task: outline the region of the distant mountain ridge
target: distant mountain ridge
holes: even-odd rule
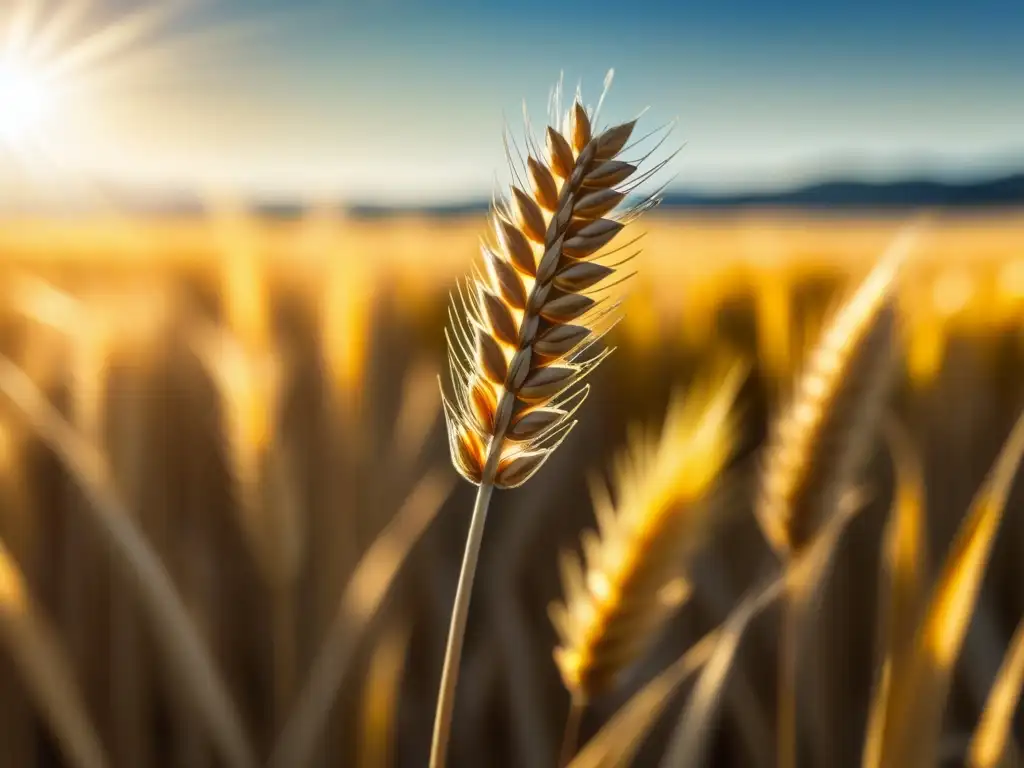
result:
[[[988,179],[965,182],[954,182],[923,178],[911,178],[881,182],[841,179],[819,182],[787,189],[762,192],[715,193],[683,190],[669,191],[664,195],[661,208],[669,210],[737,210],[754,208],[831,211],[937,209],[1024,208],[1024,175],[1024,171]],[[121,212],[185,218],[204,215],[206,207],[200,196],[187,191],[165,192],[138,189],[129,184],[105,184],[101,188],[106,204]],[[357,204],[339,205],[354,217],[371,219],[410,214],[431,217],[447,217],[485,213],[490,199],[479,198],[457,203],[430,205],[393,205]],[[250,200],[250,209],[270,219],[292,219],[301,217],[309,208],[303,202],[285,198],[275,199],[262,198]],[[15,210],[43,212],[47,215],[76,215],[90,212],[87,204],[44,200],[35,204],[19,205],[0,200],[0,212]]]
[[[922,179],[911,179],[886,182],[834,181],[817,183],[786,191],[762,193],[711,195],[668,193],[662,204],[671,207],[743,207],[758,206],[853,208],[960,207],[1016,206],[1024,205],[1024,172],[986,181],[956,183]]]
[[[786,190],[751,193],[713,193],[670,191],[663,196],[661,209],[698,209],[769,208],[859,210],[936,208],[1024,207],[1024,172],[987,180],[970,182],[949,182],[926,179],[908,179],[884,182],[838,180],[815,183]],[[359,205],[349,208],[353,215],[371,217],[410,212],[439,216],[466,214],[485,211],[489,205],[486,201],[472,201],[460,204],[406,207]]]

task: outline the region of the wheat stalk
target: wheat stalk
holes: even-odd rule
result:
[[[105,768],[110,762],[89,715],[84,697],[76,683],[74,671],[55,628],[29,592],[24,575],[6,549],[4,542],[0,540],[0,641],[14,662],[18,672],[56,739],[66,760],[77,768]],[[9,745],[4,756],[10,757]]]
[[[493,204],[494,242],[482,245],[486,276],[478,270],[461,286],[453,303],[451,332],[447,334],[454,399],[443,397],[452,459],[458,473],[479,487],[463,559],[446,650],[433,736],[430,765],[439,768],[444,765],[470,595],[489,502],[494,488],[516,488],[535,474],[576,424],[571,419],[589,391],[579,383],[610,353],[586,354],[617,320],[619,302],[606,302],[592,295],[595,287],[607,281],[631,256],[616,261],[601,257],[602,251],[634,217],[655,202],[652,197],[616,216],[612,214],[635,185],[622,186],[637,170],[637,165],[617,159],[633,132],[635,120],[594,133],[593,120],[578,98],[565,116],[563,131],[546,128],[546,164],[540,160],[532,139],[528,141],[529,156],[525,164],[530,190],[514,183],[509,197]],[[634,180],[641,183],[651,172]]]
[[[752,606],[748,615],[744,616],[745,607],[752,598],[747,596],[723,624],[723,634],[703,668],[667,750],[661,761],[661,767],[705,765],[708,761],[709,735],[714,733],[714,725],[727,683],[747,627],[754,616]],[[793,584],[819,583],[826,577],[837,549],[858,509],[849,504],[832,516],[803,557],[797,559],[782,573],[781,581],[783,588],[780,596],[784,596],[788,587]]]
[[[567,689],[580,705],[611,687],[618,674],[640,655],[677,600],[663,600],[666,587],[679,587],[688,592],[688,582],[677,578],[682,557],[695,544],[706,517],[702,503],[732,452],[736,429],[731,408],[744,377],[744,365],[734,366],[717,389],[706,386],[695,388],[686,399],[677,399],[668,410],[659,440],[637,434],[629,451],[622,457],[617,472],[618,503],[613,506],[606,488],[595,494],[599,532],[587,531],[583,537],[585,570],[576,557],[567,553],[562,562],[565,602],[552,604],[550,612],[562,644],[555,651],[555,659]]]
[[[291,768],[312,763],[318,740],[323,733],[336,699],[352,666],[361,634],[377,614],[410,551],[433,520],[450,493],[452,481],[432,469],[417,484],[393,518],[361,558],[346,586],[325,635],[321,648],[313,660],[295,704],[267,763],[270,768]]]
[[[239,332],[222,327],[201,327],[193,343],[194,351],[217,389],[222,409],[222,434],[230,467],[242,532],[270,594],[270,619],[273,653],[274,714],[276,722],[284,723],[293,696],[296,677],[296,586],[305,554],[304,526],[291,463],[295,461],[280,430],[280,409],[290,372],[288,362],[269,338],[247,343]]]
[[[581,749],[567,768],[605,768],[630,764],[643,738],[649,733],[679,687],[693,674],[710,664],[714,667],[703,673],[682,722],[682,733],[700,731],[714,713],[722,684],[738,643],[752,621],[784,594],[786,586],[794,580],[809,581],[826,566],[852,518],[849,507],[831,518],[803,557],[781,573],[759,581],[749,589],[724,622],[706,634],[628,700]],[[684,739],[677,728],[677,739]],[[670,762],[671,765],[691,765]]]
[[[135,519],[122,502],[109,467],[97,448],[81,437],[53,407],[25,373],[6,358],[0,355],[0,391],[45,445],[49,447],[78,482],[91,503],[82,511],[90,513],[91,523],[109,544],[139,595],[140,603],[154,626],[154,635],[169,663],[184,682],[195,706],[201,713],[224,762],[236,768],[248,768],[258,763],[241,719],[216,664],[202,640],[165,568],[141,532]]]
[[[968,765],[972,768],[997,768],[1011,753],[1013,746],[1012,726],[1024,683],[1024,620],[1017,626],[991,689],[979,722],[971,740],[968,755]]]
[[[902,263],[909,250],[916,230],[910,229],[896,239],[851,297],[841,306],[823,332],[796,387],[795,393],[787,410],[777,422],[767,453],[756,513],[767,540],[783,558],[798,556],[821,528],[827,516],[837,510],[859,474],[873,441],[894,369],[896,308],[894,286]]]
[[[852,296],[836,312],[822,334],[799,381],[788,409],[778,421],[766,454],[764,473],[755,513],[767,540],[784,561],[799,559],[829,520],[854,501],[855,486],[871,449],[896,368],[896,279],[918,232],[916,225],[902,230]],[[796,765],[796,666],[803,606],[813,585],[793,584],[784,603],[780,647],[778,707],[778,766],[785,768]]]
[[[861,764],[866,768],[879,764],[882,732],[887,715],[888,698],[894,671],[903,669],[908,663],[924,598],[925,577],[927,573],[926,490],[923,464],[910,436],[899,421],[890,418],[885,424],[885,435],[895,473],[895,487],[883,539],[883,581],[878,600],[880,662],[874,684]]]
[[[904,665],[901,669],[890,665],[887,670],[889,677],[873,699],[869,722],[872,726],[864,766],[883,768],[933,765],[954,669],[971,620],[996,538],[1002,523],[1010,493],[1024,456],[1024,415],[1023,411],[1015,422],[985,480],[976,493],[951,545],[912,639],[903,653]]]
[[[399,700],[409,650],[412,628],[408,620],[392,620],[370,659],[363,684],[358,764],[367,768],[390,768],[395,762],[395,741]]]

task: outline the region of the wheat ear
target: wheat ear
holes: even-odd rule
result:
[[[659,439],[637,434],[616,470],[617,503],[613,505],[603,487],[594,495],[599,532],[587,531],[582,538],[585,568],[573,554],[563,556],[564,602],[552,604],[550,614],[562,642],[553,654],[566,686],[575,701],[582,703],[611,687],[616,677],[643,651],[676,602],[664,599],[666,586],[676,585],[682,558],[694,545],[706,520],[706,496],[732,453],[736,429],[732,406],[745,374],[744,365],[735,365],[716,389],[707,385],[693,389],[685,399],[677,399],[668,410]]]
[[[453,299],[451,332],[447,334],[454,399],[443,398],[452,459],[459,474],[479,486],[462,564],[446,650],[434,728],[430,765],[439,768],[444,764],[471,590],[490,498],[495,488],[516,488],[534,475],[575,425],[572,417],[587,395],[587,386],[577,386],[609,353],[586,354],[616,321],[619,303],[602,301],[590,294],[598,284],[605,283],[629,257],[610,261],[602,250],[638,214],[654,201],[650,198],[617,215],[612,214],[634,186],[625,184],[637,170],[637,165],[617,159],[632,134],[635,120],[594,134],[591,116],[577,99],[566,115],[563,131],[546,128],[546,165],[529,139],[525,172],[530,181],[528,192],[515,183],[508,198],[493,204],[494,242],[482,245],[486,276],[477,269]]]
[[[894,288],[902,265],[914,241],[918,227],[913,226],[901,232],[852,296],[838,309],[823,334],[799,382],[789,409],[778,422],[768,449],[760,495],[755,511],[766,538],[784,561],[799,559],[830,519],[848,503],[872,446],[896,367],[895,347],[897,314]],[[796,764],[796,658],[802,613],[801,590],[809,586],[796,584],[787,589],[780,642],[778,724],[778,766],[790,768]]]
[[[853,486],[872,444],[895,366],[895,283],[916,231],[912,229],[900,234],[851,297],[839,308],[821,336],[799,381],[788,409],[776,424],[772,441],[767,450],[757,516],[766,537],[781,557],[799,556]]]

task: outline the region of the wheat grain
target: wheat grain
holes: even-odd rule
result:
[[[482,246],[485,267],[461,285],[451,310],[452,328],[447,335],[454,399],[443,398],[452,461],[460,475],[479,487],[462,564],[443,670],[431,754],[431,766],[444,766],[469,598],[492,489],[517,487],[531,478],[572,430],[572,417],[589,392],[580,383],[610,352],[587,354],[616,321],[619,303],[598,298],[595,293],[631,256],[621,258],[603,250],[630,221],[656,201],[652,197],[616,215],[612,213],[650,170],[626,186],[638,166],[618,158],[632,135],[635,120],[596,133],[592,116],[577,99],[566,115],[563,129],[546,128],[546,163],[540,160],[533,141],[528,139],[524,175],[530,180],[527,192],[517,173],[508,198],[495,202],[492,213],[493,239]]]
[[[593,137],[590,118],[578,100],[568,114],[566,134],[547,128],[547,166],[531,154],[526,160],[531,186],[530,194],[514,184],[509,199],[495,204],[492,217],[495,240],[482,246],[486,275],[478,271],[461,287],[453,307],[449,349],[454,399],[444,398],[453,461],[460,474],[473,483],[489,482],[498,488],[514,488],[530,479],[573,426],[572,417],[588,390],[575,386],[605,358],[607,351],[585,359],[586,354],[615,321],[619,303],[606,303],[594,297],[592,289],[615,274],[619,266],[601,258],[599,251],[613,240],[631,218],[629,214],[610,216],[627,193],[620,186],[637,170],[635,165],[615,159],[630,137],[634,122],[618,125]]]
[[[667,413],[659,440],[638,435],[617,470],[618,504],[613,506],[605,489],[596,498],[599,533],[589,531],[583,536],[585,570],[573,555],[563,559],[564,602],[551,605],[551,615],[562,642],[554,655],[564,682],[575,699],[585,701],[610,687],[616,678],[645,648],[676,602],[661,599],[664,587],[674,585],[683,554],[693,546],[705,521],[703,502],[731,453],[736,429],[730,410],[743,379],[743,366],[734,366],[717,390],[707,387],[695,389],[686,399],[678,399]]]

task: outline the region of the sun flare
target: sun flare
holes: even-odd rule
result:
[[[44,77],[30,67],[19,63],[0,59],[0,141],[15,145],[22,144],[32,139],[36,132],[45,127],[46,121],[52,117],[57,105],[56,92],[47,85]]]
[[[166,24],[179,5],[171,0],[150,0],[120,14],[101,11],[97,0],[0,0],[0,164],[14,157],[20,167],[30,167],[37,180],[55,169],[66,169],[88,163],[81,147],[89,147],[105,126],[110,105],[130,103],[131,79],[164,71],[179,49],[162,36]]]

